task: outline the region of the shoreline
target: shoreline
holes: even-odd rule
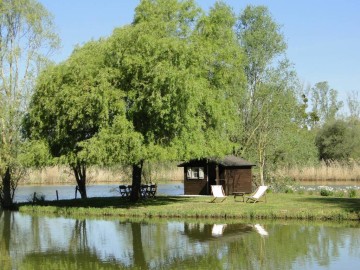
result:
[[[230,195],[223,203],[210,203],[212,196],[187,197],[185,196],[158,196],[153,199],[149,199],[141,200],[136,203],[131,203],[128,199],[120,197],[115,197],[91,198],[83,200],[77,199],[70,200],[48,201],[39,202],[35,204],[29,203],[19,203],[17,206],[20,212],[24,213],[40,215],[53,215],[80,218],[153,218],[183,218],[212,219],[226,219],[275,220],[298,220],[321,221],[360,221],[360,198],[323,197],[318,195],[307,195],[289,194],[269,193],[267,196],[267,203],[259,202],[254,204],[235,201]]]

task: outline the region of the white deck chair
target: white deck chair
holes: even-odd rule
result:
[[[259,201],[260,198],[264,195],[265,195],[265,200],[266,203],[266,196],[265,194],[267,189],[268,189],[268,186],[259,186],[256,191],[255,191],[253,195],[249,196],[246,196],[246,201],[247,203],[250,199],[250,202],[256,203],[255,202]]]
[[[224,190],[222,186],[223,185],[211,185],[212,195],[213,193],[214,199],[210,202],[215,202],[217,198],[222,199],[221,202],[222,202],[228,197],[225,194]]]

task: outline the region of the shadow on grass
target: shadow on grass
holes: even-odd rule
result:
[[[188,198],[184,197],[170,196],[158,196],[154,198],[141,199],[137,202],[130,202],[129,198],[119,197],[96,197],[84,199],[72,199],[68,200],[48,201],[41,201],[34,203],[30,202],[24,203],[18,203],[17,208],[24,206],[29,206],[33,205],[40,206],[52,206],[59,207],[76,208],[80,207],[103,208],[134,208],[138,207],[151,206],[166,205],[174,203],[180,203],[189,202]]]
[[[314,198],[305,198],[300,200],[302,201],[313,202],[319,204],[325,204],[329,206],[331,205],[335,205],[340,207],[347,211],[352,212],[360,212],[360,199],[358,198],[344,198],[324,197],[318,197]]]

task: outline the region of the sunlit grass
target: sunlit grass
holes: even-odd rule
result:
[[[69,200],[46,202],[41,202],[41,205],[24,204],[19,204],[20,212],[50,214],[67,216],[86,217],[124,217],[147,218],[151,217],[170,218],[205,218],[238,219],[286,219],[309,220],[360,220],[360,198],[352,198],[324,197],[316,195],[282,194],[269,193],[267,196],[267,202],[247,203],[236,201],[230,195],[224,202],[210,203],[212,196],[188,197],[178,196],[160,196],[153,199],[142,200],[137,203],[131,203],[128,199],[119,197],[99,198],[92,198],[84,200]]]

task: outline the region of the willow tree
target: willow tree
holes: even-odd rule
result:
[[[0,137],[0,150],[1,154],[0,159],[0,174],[1,178],[0,189],[0,199],[1,205],[5,208],[11,207],[15,189],[22,171],[22,165],[19,159],[20,150],[23,142],[20,135],[22,117],[27,108],[28,102],[34,85],[35,79],[40,69],[44,67],[47,62],[46,56],[57,47],[58,39],[53,30],[52,17],[42,5],[36,1],[32,0],[2,0],[0,3]]]
[[[124,113],[124,102],[118,93],[114,94],[114,89],[108,81],[106,70],[104,66],[104,52],[106,48],[106,40],[88,42],[82,47],[75,49],[72,55],[64,62],[47,69],[39,78],[37,82],[35,92],[32,98],[28,114],[26,119],[28,136],[32,141],[40,141],[47,146],[52,157],[52,164],[62,164],[70,166],[73,172],[82,198],[86,198],[86,178],[87,166],[99,163],[91,153],[98,152],[101,148],[93,149],[88,142],[103,129],[118,121],[116,116]]]
[[[235,113],[232,101],[232,88],[239,77],[231,78],[235,65],[234,57],[239,59],[242,55],[238,45],[230,54],[222,48],[227,48],[229,34],[231,47],[236,45],[235,36],[231,29],[235,20],[218,16],[204,15],[193,1],[144,0],[137,6],[133,24],[115,30],[110,40],[112,45],[107,52],[108,65],[112,68],[113,82],[119,93],[123,93],[126,104],[126,118],[141,139],[135,150],[136,154],[127,160],[133,169],[131,200],[139,199],[139,190],[141,182],[141,171],[145,160],[174,160],[196,158],[202,158],[208,156],[220,156],[232,150],[228,135],[232,127],[231,116]],[[230,12],[226,16],[232,16]],[[222,30],[227,30],[225,34]]]

